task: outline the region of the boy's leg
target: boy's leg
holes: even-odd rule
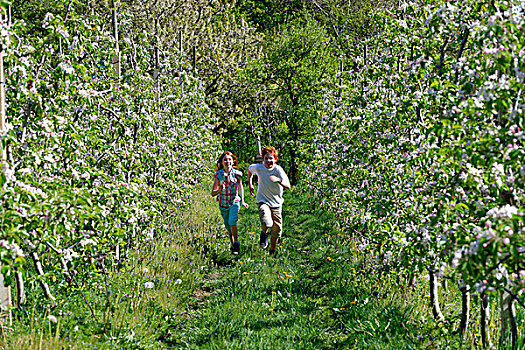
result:
[[[282,207],[279,207],[275,208],[271,208],[271,217],[273,221],[273,226],[272,224],[271,231],[270,252],[274,252],[275,251],[278,240],[281,236],[282,230]]]
[[[263,232],[267,232],[268,228],[271,228],[273,225],[272,215],[271,212],[271,208],[265,203],[260,202],[259,204],[258,202],[258,209],[261,226]]]
[[[258,208],[261,225],[261,231],[259,243],[262,249],[266,249],[268,244],[267,241],[268,232],[268,228],[271,228],[274,224],[272,219],[271,210],[267,204],[263,203],[258,203]]]

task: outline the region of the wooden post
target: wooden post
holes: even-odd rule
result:
[[[262,163],[262,149],[261,144],[260,135],[256,135],[257,153],[255,160],[258,163]]]
[[[117,76],[117,86],[120,81],[121,70],[120,61],[119,41],[118,32],[118,27],[117,10],[115,1],[113,0],[112,3],[112,15],[113,29],[113,33],[115,41],[115,50],[116,52],[112,59],[112,63],[114,68],[115,73]]]
[[[153,77],[155,81],[156,97],[156,106],[157,110],[159,110],[160,94],[160,71],[159,48],[159,39],[158,28],[159,24],[158,19],[155,19],[155,45],[154,49],[155,61],[155,67]]]
[[[364,62],[364,66],[368,65],[367,64],[367,48],[365,43],[363,46],[363,48]]]
[[[194,45],[192,50],[193,62],[193,72],[195,76],[196,74],[196,46]]]
[[[179,77],[181,76],[182,70],[182,62],[183,56],[182,58],[183,53],[182,48],[182,28],[179,32]]]
[[[7,316],[7,320],[10,326],[12,323],[11,304],[11,291],[10,287],[4,287],[4,281],[3,276],[0,272],[0,302],[1,314],[0,318],[4,321]],[[0,132],[4,132],[6,128],[5,88],[4,62],[3,61],[4,54],[2,50],[0,53]],[[0,142],[0,149],[1,165],[3,166],[7,164],[7,147],[3,147]],[[2,12],[2,20],[6,14]]]
[[[339,102],[341,102],[342,96],[343,75],[344,65],[344,57],[342,54],[340,58],[341,59],[340,63],[339,88]]]

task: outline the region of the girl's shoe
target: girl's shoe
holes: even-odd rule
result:
[[[237,242],[234,242],[232,248],[232,254],[234,255],[238,255],[240,251],[240,244],[237,240]]]

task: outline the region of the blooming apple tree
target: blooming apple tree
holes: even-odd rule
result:
[[[377,11],[370,26],[374,32],[364,43],[359,56],[355,57],[354,70],[340,73],[343,85],[333,91],[327,90],[324,110],[315,145],[318,149],[314,166],[308,168],[308,182],[325,197],[325,204],[340,214],[342,224],[361,238],[368,249],[378,249],[381,258],[378,263],[400,271],[425,272],[457,280],[463,289],[486,293],[498,290],[520,302],[525,290],[525,241],[523,204],[525,184],[523,89],[525,65],[524,9],[522,3],[513,1],[490,4],[467,1],[463,2],[442,2],[426,7],[406,3],[396,11]]]
[[[2,148],[7,150],[8,160],[2,164],[0,228],[1,232],[0,253],[3,265],[2,272],[8,284],[38,277],[49,299],[55,299],[52,292],[64,287],[80,287],[82,281],[97,281],[104,267],[119,260],[130,247],[171,228],[171,222],[191,195],[192,189],[208,173],[201,171],[216,153],[217,143],[210,130],[214,120],[207,105],[200,81],[184,70],[174,75],[180,68],[178,61],[170,59],[170,47],[166,47],[160,59],[161,74],[153,76],[154,35],[146,32],[133,33],[128,12],[124,8],[119,15],[120,39],[117,44],[110,26],[99,13],[86,14],[72,6],[66,19],[56,14],[47,14],[41,23],[43,36],[29,32],[23,21],[15,21],[10,27],[3,21],[1,36],[6,74],[7,129],[1,134]],[[121,76],[115,70],[119,47]],[[19,302],[23,302],[23,284],[18,286]],[[56,281],[50,288],[46,283],[50,281]]]

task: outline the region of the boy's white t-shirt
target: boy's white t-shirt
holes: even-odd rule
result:
[[[283,196],[283,187],[279,184],[271,181],[269,176],[273,175],[285,180],[289,180],[283,169],[278,165],[274,165],[274,167],[270,169],[266,168],[263,164],[253,164],[248,167],[249,172],[258,176],[258,187],[256,199],[257,203],[262,202],[267,204],[273,208],[281,206],[284,201]]]

